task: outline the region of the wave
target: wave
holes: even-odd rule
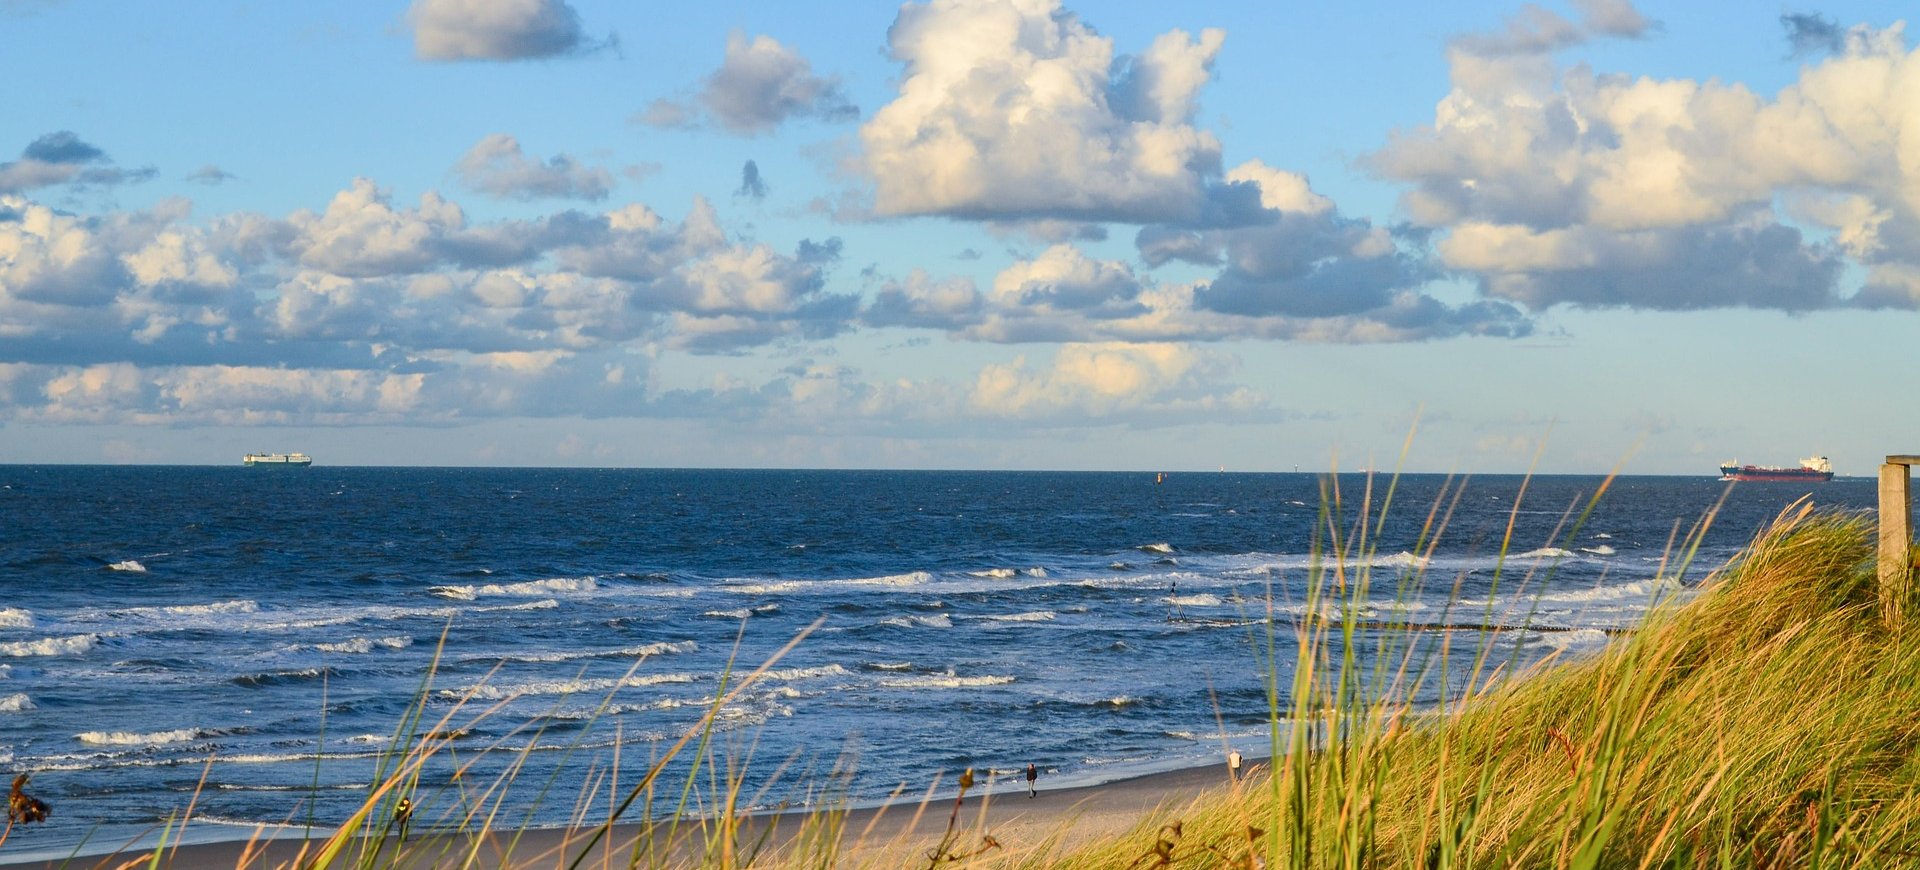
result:
[[[788,681],[829,676],[849,676],[850,672],[838,664],[829,664],[824,666],[768,670],[763,676],[766,679]]]
[[[999,568],[968,572],[969,576],[992,579],[1009,579],[1020,576],[1036,578],[1046,578],[1050,576],[1046,569],[1039,567],[1032,567],[1027,569]]]
[[[908,628],[916,626],[936,628],[952,628],[952,623],[949,616],[942,614],[930,616],[898,616],[880,620],[878,624]]]
[[[909,671],[914,666],[909,662],[875,662],[862,665],[863,669],[890,672]]]
[[[697,642],[690,640],[668,642],[662,641],[639,646],[608,650],[582,650],[544,653],[515,653],[462,657],[464,663],[491,661],[525,663],[557,663],[592,658],[642,658],[660,655],[685,653],[697,650],[699,646]]]
[[[589,576],[580,578],[556,578],[507,584],[465,585],[443,585],[429,587],[428,592],[435,596],[457,600],[470,601],[482,597],[536,597],[554,594],[576,594],[592,592],[598,588],[597,578]]]
[[[1398,567],[1424,569],[1428,567],[1431,561],[1430,557],[1420,556],[1404,551],[1390,556],[1377,556],[1367,561],[1368,567]]]
[[[847,585],[868,585],[891,586],[899,587],[924,585],[934,579],[933,575],[925,571],[914,571],[902,574],[842,580],[836,582]]]
[[[51,637],[38,640],[0,643],[0,656],[11,657],[28,657],[78,655],[90,651],[99,642],[100,634],[80,634],[62,637]]]
[[[914,689],[919,688],[962,688],[983,687],[1009,684],[1016,681],[1016,677],[991,675],[962,677],[949,672],[944,674],[910,677],[880,679],[879,685],[890,688]]]
[[[332,672],[330,668],[306,668],[308,669],[286,670],[241,675],[232,678],[229,682],[239,686],[257,688],[302,683],[321,678]]]
[[[361,654],[369,653],[377,648],[394,649],[402,649],[413,645],[413,637],[402,635],[375,639],[363,638],[356,638],[336,643],[325,643],[315,644],[313,648],[318,651],[332,653]]]
[[[1517,559],[1557,559],[1571,557],[1575,555],[1572,551],[1555,547],[1544,547],[1515,555],[1510,558]]]
[[[712,610],[704,612],[700,615],[704,617],[737,620],[748,619],[751,615],[751,611],[747,608],[740,608],[731,610]]]
[[[986,621],[1007,622],[1028,622],[1051,621],[1057,617],[1054,611],[1034,611],[1021,613],[1001,615],[990,615],[975,617]]]
[[[0,713],[7,713],[20,712],[35,709],[35,705],[26,693],[16,693],[11,695],[0,697]]]
[[[1174,547],[1167,543],[1162,542],[1158,543],[1152,543],[1138,546],[1136,549],[1146,552],[1164,554],[1172,554],[1176,552]]]
[[[0,607],[0,627],[9,628],[20,628],[31,627],[34,619],[31,611],[22,608]]]
[[[143,573],[148,573],[148,568],[138,561],[131,559],[121,561],[112,563],[105,567],[109,570],[124,572]]]
[[[1594,629],[1581,629],[1565,632],[1549,632],[1540,634],[1536,642],[1558,650],[1565,651],[1574,648],[1586,649],[1605,645],[1611,640],[1605,632]]]
[[[224,735],[231,732],[212,729],[199,729],[189,728],[146,733],[119,731],[109,732],[93,731],[76,734],[74,738],[83,744],[105,746],[154,746],[203,740]]]
[[[1179,606],[1216,606],[1222,604],[1222,600],[1217,595],[1203,593],[1201,594],[1168,596],[1161,599],[1164,603]]]
[[[1614,555],[1617,553],[1616,549],[1608,545],[1603,544],[1590,548],[1581,548],[1581,552],[1603,556]]]
[[[532,695],[570,695],[592,693],[605,693],[627,688],[635,688],[666,684],[681,684],[694,682],[698,678],[691,674],[656,674],[613,678],[549,681],[538,681],[508,685],[478,685],[459,690],[449,689],[440,691],[437,695],[448,700],[469,697],[486,700],[499,700]]]

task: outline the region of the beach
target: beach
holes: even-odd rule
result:
[[[765,842],[775,849],[786,848],[825,821],[834,821],[839,832],[833,865],[843,867],[893,867],[920,861],[941,842],[953,818],[953,852],[980,849],[988,836],[999,846],[991,851],[1003,858],[1043,854],[1125,834],[1164,809],[1170,821],[1200,796],[1233,788],[1224,763],[1133,777],[1095,785],[1047,788],[1043,779],[1033,798],[1010,778],[966,796],[956,817],[952,796],[903,799],[879,806],[852,808],[837,816],[804,812],[749,815],[740,825],[737,844]],[[392,867],[425,868],[463,865],[534,870],[569,866],[591,839],[594,829],[573,827],[507,831],[480,838],[415,834]],[[169,850],[159,866],[176,870],[224,870],[294,866],[322,842],[303,840],[295,829],[281,831],[262,830],[255,838],[185,844]],[[44,856],[21,862],[0,854],[0,867],[9,870],[53,870],[57,868],[118,867],[150,853],[143,849],[106,855]],[[643,829],[639,824],[616,825],[580,867],[626,867]],[[680,853],[662,864],[689,863],[697,848],[684,843],[702,839],[696,824],[679,830]],[[16,829],[9,850],[32,849],[32,830]],[[1263,766],[1253,762],[1242,777],[1255,777]],[[1149,836],[1141,836],[1142,852],[1152,845]]]

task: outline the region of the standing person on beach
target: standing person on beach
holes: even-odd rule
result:
[[[1036,796],[1035,785],[1037,780],[1038,772],[1036,765],[1030,762],[1025,769],[1025,776],[1029,791],[1029,797],[1032,798]]]
[[[1238,782],[1240,779],[1240,773],[1243,759],[1241,753],[1236,749],[1230,749],[1227,758],[1231,781]]]

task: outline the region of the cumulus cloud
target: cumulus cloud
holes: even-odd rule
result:
[[[1220,172],[1220,142],[1193,124],[1198,94],[1225,39],[1221,30],[1167,32],[1140,55],[1116,58],[1113,43],[1051,0],[933,1],[903,6],[889,33],[890,55],[905,67],[897,96],[860,127],[864,168],[874,183],[875,210],[882,215],[931,215],[1000,220],[1040,218],[1147,223],[1193,220],[1204,211],[1209,181]]]
[[[406,17],[413,31],[416,56],[427,61],[507,61],[546,58],[581,52],[595,46],[585,35],[578,13],[564,0],[415,0]]]
[[[148,180],[158,173],[152,168],[126,169],[115,166],[103,150],[81,139],[71,131],[62,130],[40,136],[25,146],[19,160],[0,163],[0,194],[20,192],[61,185],[108,186]]]
[[[1769,99],[1737,84],[1600,75],[1583,66],[1561,69],[1548,57],[1488,57],[1457,51],[1451,55],[1453,90],[1437,105],[1433,124],[1397,134],[1366,163],[1382,176],[1412,184],[1401,203],[1416,225],[1435,230],[1440,266],[1477,277],[1485,293],[1538,309],[1560,304],[1678,309],[1739,306],[1802,310],[1844,304],[1839,282],[1849,261],[1878,274],[1920,262],[1920,114],[1911,96],[1920,85],[1920,53],[1908,49],[1901,24],[1882,30],[1851,28],[1842,52],[1801,70],[1800,78]],[[1874,297],[1889,305],[1899,296],[1883,289]]]
[[[0,420],[278,423],[453,419],[463,414],[615,413],[650,407],[644,359],[626,359],[639,349],[731,353],[769,341],[830,338],[858,320],[858,297],[827,292],[825,274],[840,255],[840,240],[803,241],[793,255],[729,236],[711,205],[701,200],[678,222],[636,204],[597,214],[567,211],[528,220],[470,222],[459,205],[431,191],[403,206],[371,180],[358,179],[319,211],[301,210],[282,218],[238,212],[195,222],[184,200],[168,200],[146,210],[75,216],[16,195],[0,195],[0,361],[9,379]],[[285,395],[247,385],[282,371]],[[218,395],[251,397],[221,406]]]
[[[1266,403],[1263,397],[1243,387],[1217,388],[1216,384],[1237,364],[1228,354],[1178,344],[1162,343],[1065,344],[1056,351],[1050,365],[1036,368],[1023,357],[1004,364],[990,365],[980,372],[967,396],[968,408],[981,415],[1018,419],[1109,418],[1144,409],[1183,414],[1249,412]]]
[[[525,201],[541,198],[568,198],[595,201],[604,199],[610,194],[613,183],[611,173],[604,168],[587,166],[567,154],[557,154],[543,162],[527,158],[516,138],[506,134],[491,134],[480,140],[456,165],[455,171],[467,187],[501,198]]]
[[[737,31],[730,33],[722,66],[706,78],[697,98],[698,107],[663,99],[655,101],[637,120],[655,127],[690,126],[700,118],[703,111],[728,131],[740,135],[757,135],[770,132],[791,119],[808,119],[837,122],[858,118],[858,108],[849,102],[837,77],[815,76],[809,60],[766,34],[750,38]]]

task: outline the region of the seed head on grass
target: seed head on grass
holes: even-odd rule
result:
[[[27,794],[23,789],[29,780],[29,775],[24,773],[16,776],[12,784],[8,799],[7,822],[4,831],[0,831],[0,845],[4,845],[16,824],[44,823],[50,814],[50,807],[44,802]]]

